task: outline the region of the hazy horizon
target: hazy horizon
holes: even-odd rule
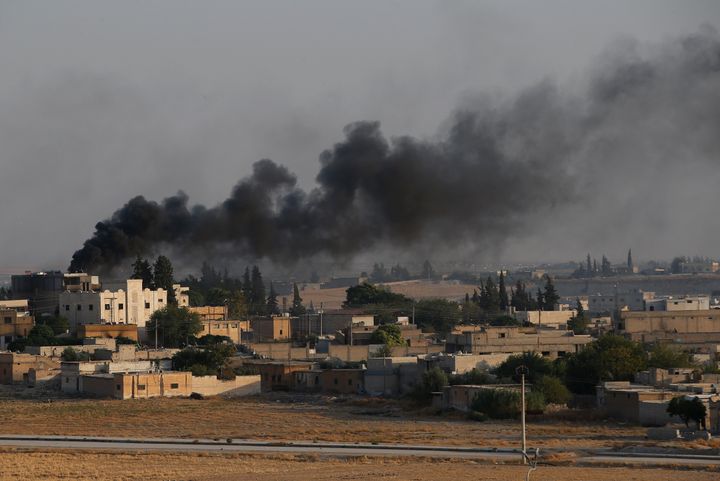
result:
[[[134,1],[0,2],[0,58],[7,70],[0,82],[0,206],[0,268],[66,269],[73,253],[93,234],[93,227],[138,194],[157,202],[182,190],[194,204],[212,207],[225,200],[239,180],[251,174],[253,163],[266,157],[288,168],[304,191],[314,188],[321,152],[344,140],[343,127],[355,121],[379,121],[387,139],[408,135],[427,143],[442,139],[458,111],[495,109],[549,85],[537,98],[558,94],[558,105],[567,110],[605,70],[617,69],[618,59],[654,64],[677,55],[671,49],[688,36],[715,40],[720,22],[720,5],[715,2],[638,1],[580,5],[576,2],[362,2],[224,2]],[[665,259],[678,255],[720,256],[714,241],[720,229],[714,217],[720,141],[711,139],[720,114],[720,68],[711,66],[707,78],[692,78],[693,91],[684,92],[684,76],[672,70],[656,93],[665,102],[637,103],[607,117],[619,126],[637,128],[636,132],[612,132],[605,126],[568,157],[572,160],[547,187],[553,195],[532,196],[544,204],[536,216],[531,208],[502,234],[473,241],[471,234],[458,245],[438,250],[438,242],[420,243],[409,253],[398,245],[373,245],[359,252],[361,259],[464,258],[490,264],[583,260],[588,251],[621,263],[630,247],[637,260]],[[520,198],[527,193],[506,185],[498,197]],[[540,126],[545,133],[555,117],[543,115]],[[542,161],[551,167],[556,160],[550,152]],[[463,205],[470,213],[488,206]]]

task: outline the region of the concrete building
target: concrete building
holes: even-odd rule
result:
[[[278,391],[286,391],[297,390],[297,384],[298,380],[294,373],[301,371],[308,371],[317,369],[318,365],[312,362],[290,361],[260,361],[248,360],[242,364],[251,368],[259,374],[261,379],[261,389],[263,392]]]
[[[566,326],[569,319],[576,315],[576,309],[568,309],[566,310],[544,311],[516,311],[514,314],[515,319],[521,322],[545,327],[558,328]]]
[[[201,320],[202,331],[196,335],[198,338],[205,335],[224,336],[230,338],[234,344],[242,344],[243,340],[246,341],[250,338],[252,332],[250,320],[228,320],[218,319],[216,320]]]
[[[78,326],[77,335],[80,338],[112,338],[123,337],[134,341],[138,341],[138,329],[136,325],[132,324],[82,324]]]
[[[508,358],[512,354],[508,353],[478,354],[454,353],[453,354],[443,353],[435,353],[423,356],[418,356],[418,362],[424,365],[424,372],[436,367],[449,374],[463,374],[471,371],[475,369],[482,371],[488,371],[498,366]]]
[[[152,361],[122,361],[118,362],[108,361],[62,361],[60,366],[61,372],[61,390],[65,393],[84,393],[86,389],[84,385],[84,377],[92,375],[103,375],[119,373],[146,373],[156,371],[170,371],[173,363],[169,360],[154,360]]]
[[[640,311],[645,309],[645,301],[654,297],[654,292],[645,292],[639,289],[631,289],[633,290],[617,291],[613,293],[605,294],[600,293],[594,294],[588,296],[588,309],[591,314],[606,313],[611,313],[615,311],[625,309],[633,311]]]
[[[224,320],[228,318],[228,310],[227,306],[202,306],[198,307],[188,307],[188,310],[199,315],[201,321],[215,321]]]
[[[60,314],[69,319],[72,332],[76,332],[80,324],[133,324],[137,326],[140,332],[140,337],[144,337],[145,327],[151,315],[157,310],[164,308],[167,304],[167,292],[161,288],[153,290],[142,287],[142,279],[127,279],[125,289],[96,291],[72,290],[65,290],[59,294]],[[181,307],[188,305],[189,301],[186,289],[178,284],[174,285],[176,299]]]
[[[299,391],[312,392],[318,392],[336,394],[361,394],[365,393],[365,369],[361,368],[354,369],[315,369],[304,371],[298,371],[294,372],[295,379],[294,384],[294,389]]]
[[[291,321],[290,317],[284,316],[270,316],[251,320],[250,324],[252,329],[255,341],[274,341],[289,340],[291,337]]]
[[[5,350],[9,344],[19,337],[26,337],[35,324],[34,317],[29,314],[27,300],[20,301],[0,301],[0,350]]]
[[[710,300],[709,296],[669,296],[665,297],[646,299],[644,311],[689,311],[706,310],[710,309]]]
[[[39,372],[43,372],[58,368],[60,364],[54,360],[44,356],[34,355],[23,353],[0,352],[0,384],[11,384],[20,383],[24,381],[30,370],[35,370]]]
[[[495,327],[485,326],[475,330],[469,330],[459,333],[452,333],[447,336],[446,351],[451,353],[458,352],[477,354],[498,354],[502,353],[515,354],[526,352],[535,352],[552,359],[577,352],[592,341],[591,335],[575,335],[572,331],[551,329],[507,327]]]
[[[417,356],[401,357],[373,358],[367,359],[367,369],[365,372],[365,389],[369,394],[374,395],[391,396],[389,397],[399,396],[410,392],[419,381],[420,373],[417,360]]]
[[[679,338],[686,340],[692,339],[693,335],[698,335],[698,340],[703,340],[707,342],[720,342],[720,311],[716,309],[677,311],[673,310],[667,311],[626,311],[620,312],[620,317],[615,326],[615,331],[636,341],[647,342],[652,342],[661,338],[668,337],[672,339]]]

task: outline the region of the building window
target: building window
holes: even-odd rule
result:
[[[336,378],[334,378],[334,384],[337,385],[338,383],[338,379]]]
[[[11,324],[12,322],[12,317],[6,317],[8,316],[4,317],[4,323],[7,324]]]
[[[116,384],[116,390],[120,391],[119,390],[121,389],[121,385],[120,384]]]
[[[65,382],[68,383],[70,382],[70,378],[68,377],[67,376]]]
[[[149,302],[145,302],[145,309],[150,309],[150,304]]]
[[[319,384],[319,376],[315,376],[315,379],[314,384],[317,385]]]
[[[499,333],[498,336],[500,338],[504,338],[506,337],[506,333]]]
[[[236,324],[232,324],[231,326],[232,328],[236,328],[239,326]]]
[[[179,384],[177,383],[171,383],[171,384],[170,388],[173,389],[177,389],[179,388]]]
[[[89,306],[88,304],[88,309],[89,311],[93,311],[93,306],[91,303]]]
[[[165,301],[162,299],[158,299],[158,303],[162,303]]]
[[[77,306],[77,311],[81,311],[82,310],[82,306],[83,305],[79,304]]]
[[[283,335],[283,331],[281,329],[279,332],[279,335]]]
[[[138,384],[138,390],[145,390],[146,386],[144,385]]]
[[[70,305],[65,305],[65,310],[68,311],[70,310]]]
[[[118,310],[122,310],[124,309],[124,305],[123,303],[119,303],[118,306]]]
[[[348,379],[348,385],[351,386],[352,386],[352,379]]]
[[[104,307],[105,310],[109,310],[111,309],[111,305],[109,304],[105,304]]]

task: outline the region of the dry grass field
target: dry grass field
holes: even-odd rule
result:
[[[478,286],[465,284],[456,284],[452,282],[433,282],[417,280],[413,281],[408,281],[387,283],[383,285],[388,288],[393,292],[405,295],[415,299],[442,298],[459,300],[464,297],[465,293],[471,294]],[[320,306],[321,301],[327,309],[340,308],[346,297],[346,288],[333,288],[331,289],[305,289],[300,293],[304,303],[308,306],[311,300],[314,306]]]
[[[200,401],[187,399],[156,399],[128,401],[57,399],[52,402],[32,400],[0,400],[0,412],[4,413],[0,434],[93,435],[128,437],[237,438],[265,440],[315,440],[319,441],[424,444],[466,446],[516,446],[519,433],[518,422],[472,422],[459,415],[435,416],[415,412],[409,415],[395,402],[365,399],[336,402],[325,398],[309,397],[300,402],[289,396],[278,398],[249,398],[233,400],[214,398]],[[561,448],[571,443],[574,448],[613,446],[642,442],[644,434],[643,428],[596,422],[530,420],[528,430],[531,446]]]
[[[238,454],[202,454],[94,452],[72,453],[65,451],[28,452],[13,450],[0,450],[0,480],[117,480],[128,481],[168,480],[271,481],[392,480],[435,481],[442,480],[467,481],[480,479],[490,481],[510,481],[525,479],[526,470],[523,466],[483,464],[470,461],[396,458],[359,458],[339,459],[284,455],[262,456]],[[698,470],[687,472],[679,470],[631,467],[607,467],[541,466],[532,475],[532,481],[615,481],[619,479],[626,481],[668,481],[683,478],[699,481],[718,480],[718,472]]]

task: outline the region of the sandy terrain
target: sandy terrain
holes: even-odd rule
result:
[[[383,284],[393,292],[399,293],[415,299],[441,298],[445,298],[453,300],[458,300],[464,297],[465,293],[472,295],[473,289],[477,289],[477,285],[457,284],[450,282],[406,281]],[[319,307],[321,301],[326,309],[340,308],[346,297],[346,288],[335,288],[331,289],[306,289],[301,292],[301,296],[305,305],[309,305],[311,300],[316,308]]]
[[[507,481],[524,479],[526,469],[518,465],[479,464],[472,461],[384,458],[325,459],[313,456],[259,456],[236,454],[115,453],[105,452],[73,454],[64,451],[30,452],[2,450],[0,454],[0,480],[126,480],[236,480],[240,481],[279,480],[295,481],[366,480],[403,480],[428,481],[449,480],[458,481],[483,480]],[[687,472],[670,469],[630,468],[604,468],[541,466],[532,475],[532,481],[615,481],[619,479],[627,481],[670,481],[683,477],[697,481],[717,480],[718,472],[698,470]]]
[[[472,422],[457,414],[442,416],[406,414],[396,402],[358,399],[340,403],[324,398],[313,397],[301,398],[303,402],[287,402],[295,398],[287,396],[276,398],[247,398],[240,400],[211,399],[200,401],[185,399],[158,399],[123,401],[103,400],[55,400],[51,403],[31,400],[0,400],[0,412],[4,413],[0,434],[93,435],[135,437],[238,438],[269,440],[306,440],[478,446],[516,446],[519,434],[518,422]],[[566,422],[530,419],[527,433],[532,446],[561,448],[571,442],[574,447],[606,447],[642,442],[645,429],[604,423]]]

